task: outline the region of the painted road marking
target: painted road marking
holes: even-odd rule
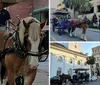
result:
[[[49,36],[55,41],[57,41],[53,36]]]

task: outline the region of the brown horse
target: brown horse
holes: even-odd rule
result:
[[[40,23],[36,18],[31,17],[27,17],[20,21],[18,28],[18,30],[9,38],[8,38],[6,43],[4,47],[4,42],[5,36],[9,35],[9,33],[7,32],[0,32],[0,51],[1,51],[0,53],[2,53],[2,50],[6,49],[5,53],[1,56],[0,55],[0,59],[2,63],[5,67],[9,85],[15,85],[15,80],[17,76],[22,75],[23,75],[25,80],[24,85],[32,85],[33,80],[34,81],[36,75],[38,64],[39,66],[38,59],[38,48],[40,41],[40,33],[41,29],[45,26],[46,22],[45,22],[41,24]],[[30,56],[34,51],[35,55]],[[1,82],[2,84],[4,83],[1,78]],[[30,55],[27,54],[29,53]],[[30,51],[32,52],[29,52]]]
[[[70,75],[62,73],[64,74],[60,75],[60,78],[62,82],[62,84],[63,85],[63,83],[66,83],[68,85],[72,85],[72,80]],[[67,80],[67,81],[66,82],[66,80]],[[65,85],[66,84],[64,84],[64,85]]]
[[[85,39],[83,40],[87,41],[86,35],[86,31],[88,27],[88,23],[86,23],[90,21],[86,21],[77,19],[72,19],[70,23],[71,23],[71,25],[70,36],[72,36],[72,32],[75,32],[74,34],[76,37],[76,33],[75,31],[76,27],[83,29],[82,30],[82,32],[81,39]]]

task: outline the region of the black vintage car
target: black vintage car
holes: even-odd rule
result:
[[[62,85],[62,81],[61,81],[59,76],[55,76],[51,78],[50,79],[50,85]]]

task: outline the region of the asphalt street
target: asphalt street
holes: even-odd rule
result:
[[[74,36],[70,37],[68,32],[66,31],[64,34],[60,35],[62,36],[58,35],[58,31],[57,28],[55,32],[52,31],[52,27],[51,25],[50,34],[50,40],[53,41],[85,41],[80,38],[82,33],[82,29],[78,28],[76,30],[76,35],[75,37],[73,33],[73,35]],[[99,30],[88,28],[86,33],[87,39],[87,41],[100,41],[100,30]]]
[[[100,78],[99,76],[98,80],[91,82],[87,83],[89,84],[84,83],[81,85],[100,85]]]
[[[36,76],[35,80],[32,85],[50,85],[48,84],[49,82],[49,61],[47,59],[47,61],[39,63],[38,71]]]

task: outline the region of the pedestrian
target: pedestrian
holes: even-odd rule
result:
[[[69,13],[67,18],[70,19],[71,19],[71,15]]]
[[[94,13],[92,20],[92,22],[94,26],[97,25],[98,19],[96,14]]]
[[[84,20],[85,16],[84,18],[84,15],[82,15],[81,20]]]
[[[100,14],[99,16],[99,28],[100,26]]]
[[[9,27],[9,22],[11,19],[9,12],[3,8],[3,3],[4,2],[0,1],[0,31],[7,31],[6,27]]]

